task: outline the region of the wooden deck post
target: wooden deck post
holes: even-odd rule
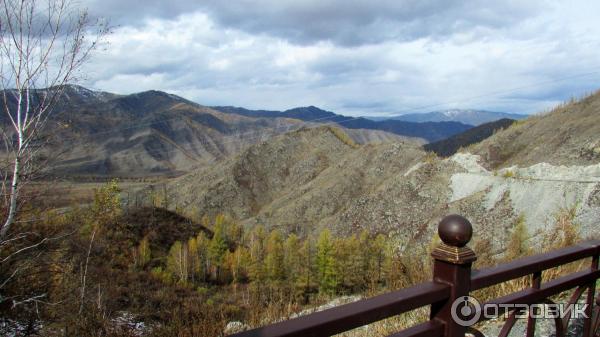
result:
[[[472,236],[472,226],[466,218],[458,215],[449,215],[442,219],[438,227],[438,234],[442,241],[431,254],[434,259],[433,278],[435,282],[445,283],[451,286],[451,295],[447,300],[431,304],[431,319],[440,321],[444,323],[444,337],[463,337],[467,329],[464,323],[460,324],[453,317],[453,311],[466,321],[470,318],[462,315],[469,312],[474,313],[474,308],[469,307],[468,297],[470,290],[471,270],[472,262],[476,260],[476,254],[466,246]],[[459,306],[453,303],[460,301]]]

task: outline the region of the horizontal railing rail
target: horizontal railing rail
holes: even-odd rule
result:
[[[593,240],[547,253],[530,256],[522,258],[493,267],[473,271],[471,283],[471,290],[477,290],[514,279],[532,274],[533,273],[557,267],[586,258],[592,257],[599,254],[600,244],[600,240]]]
[[[357,301],[308,315],[277,323],[258,329],[235,335],[241,337],[259,336],[263,337],[280,336],[327,336],[342,332],[416,309],[449,298],[451,289],[450,285],[434,282],[427,282],[412,287]]]
[[[568,304],[578,303],[586,292],[583,337],[600,337],[597,332],[600,326],[600,309],[594,305],[595,285],[600,276],[598,268],[598,259],[600,252],[600,240],[594,240],[546,253],[518,259],[498,266],[472,271],[471,266],[476,257],[475,253],[466,246],[472,235],[472,225],[463,217],[451,214],[440,222],[438,232],[442,242],[431,254],[434,259],[433,280],[411,287],[351,303],[232,335],[236,337],[329,336],[344,332],[426,306],[430,306],[430,320],[393,334],[387,337],[463,337],[467,331],[477,337],[483,337],[482,333],[471,325],[487,319],[481,309],[492,305],[499,309],[495,312],[500,315],[510,310],[510,316],[500,332],[500,337],[506,337],[515,323],[519,309],[508,305],[554,304],[550,297],[575,288]],[[465,314],[456,308],[467,305],[471,291],[479,290],[530,275],[531,279],[530,286],[507,295],[487,301]],[[542,283],[542,272],[584,259],[591,259],[590,267]],[[565,337],[572,311],[566,317],[555,319],[556,337]],[[526,337],[533,337],[535,332],[535,315],[528,311]]]

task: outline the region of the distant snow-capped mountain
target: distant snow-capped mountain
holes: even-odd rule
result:
[[[479,125],[505,118],[519,120],[527,117],[526,115],[510,113],[468,109],[450,109],[448,110],[436,111],[425,113],[416,113],[393,116],[383,118],[381,117],[377,118],[377,120],[388,119],[415,122],[431,122],[454,121],[472,125]]]

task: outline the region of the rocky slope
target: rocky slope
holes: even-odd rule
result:
[[[495,168],[516,165],[524,166],[544,162],[556,165],[587,165],[600,162],[600,91],[581,100],[562,105],[547,113],[534,116],[519,122],[487,139],[472,149],[473,153],[481,155],[487,166]]]
[[[228,213],[248,224],[262,223],[271,226],[281,226],[292,230],[301,231],[325,226],[342,228],[341,224],[356,227],[365,225],[357,218],[353,221],[347,221],[353,212],[353,207],[362,203],[365,196],[377,194],[419,161],[425,154],[416,143],[400,142],[352,146],[326,127],[319,127],[292,132],[253,146],[239,155],[211,168],[197,171],[175,180],[170,186],[173,197],[186,211],[199,214]],[[372,229],[387,230],[386,224],[368,224]]]
[[[414,243],[430,241],[439,218],[450,213],[466,215],[475,225],[475,241],[490,240],[494,252],[501,252],[515,224],[521,219],[525,219],[533,248],[544,239],[544,233],[553,227],[560,212],[572,210],[572,220],[583,237],[598,236],[600,232],[597,222],[600,217],[600,160],[589,158],[579,161],[580,165],[560,166],[563,155],[579,142],[564,141],[553,148],[559,154],[547,153],[550,162],[546,164],[539,148],[537,157],[519,153],[503,162],[511,167],[496,170],[490,169],[485,156],[461,152],[446,159],[437,158],[428,154],[413,142],[397,142],[352,146],[329,128],[321,127],[289,133],[251,147],[237,156],[209,169],[195,171],[172,182],[169,191],[185,212],[204,214],[229,213],[246,225],[261,224],[301,233],[327,227],[339,233],[351,233],[365,229],[397,239],[402,247],[411,247]],[[588,144],[598,140],[598,132],[591,138],[590,131],[598,127],[590,124],[591,112],[581,106],[594,107],[594,103],[584,101],[569,106],[572,122],[563,121],[572,128],[579,124],[581,133],[588,136],[584,141],[573,128],[571,138]],[[538,134],[537,127],[550,128],[551,123],[543,120],[562,116],[562,109],[543,117],[535,117],[499,132],[489,140],[504,140],[512,134],[515,143],[526,142],[513,133],[526,125],[529,133]],[[543,135],[552,147],[554,137],[562,133],[563,124],[557,124]],[[473,148],[478,152],[490,145],[487,140]],[[530,135],[521,130],[520,135],[529,139]],[[523,166],[519,156],[529,159]]]
[[[455,205],[450,205],[453,193],[450,182],[454,173],[467,171],[455,161],[437,159],[427,155],[418,145],[408,142],[401,142],[353,147],[347,144],[327,128],[322,127],[292,132],[253,146],[236,157],[211,168],[197,171],[172,181],[169,192],[177,207],[191,214],[203,214],[214,215],[222,212],[232,215],[248,226],[260,224],[300,233],[304,233],[326,227],[340,233],[356,232],[366,229],[372,232],[385,234],[403,241],[428,240],[437,221]],[[488,222],[498,225],[491,217]]]

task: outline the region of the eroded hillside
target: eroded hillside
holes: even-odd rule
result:
[[[175,180],[169,190],[178,206],[190,214],[229,214],[248,226],[259,224],[300,233],[329,228],[338,233],[358,232],[365,228],[374,233],[382,233],[407,244],[431,240],[437,220],[450,213],[460,213],[472,220],[476,227],[475,241],[491,243],[493,250],[500,253],[514,226],[521,221],[526,222],[532,246],[540,242],[561,216],[568,214],[583,238],[600,234],[594,221],[600,217],[600,169],[595,154],[582,155],[581,149],[591,148],[593,153],[600,133],[594,133],[600,123],[591,123],[591,119],[598,118],[596,102],[591,98],[559,109],[543,117],[534,117],[495,134],[492,138],[472,147],[476,154],[460,153],[444,160],[426,153],[415,142],[399,141],[359,146],[351,142],[349,137],[326,127],[313,128],[292,132],[253,146],[239,155],[209,169],[199,170]],[[510,151],[530,142],[532,147],[513,152],[503,161],[503,165],[521,165],[498,170],[488,169],[496,164],[477,154],[491,146],[503,146]],[[537,136],[548,143],[548,164],[542,145],[529,139]],[[574,134],[566,139],[561,138],[565,128]],[[574,165],[561,167],[556,165],[567,162]]]
[[[353,213],[352,206],[360,203],[364,196],[376,193],[421,160],[425,153],[419,148],[418,143],[402,142],[358,146],[342,133],[332,132],[333,128],[319,127],[301,130],[289,133],[251,147],[238,156],[209,169],[199,170],[176,180],[171,185],[171,192],[179,203],[186,211],[201,214],[229,213],[248,224],[259,223],[271,226],[280,226],[299,231],[321,226],[334,226],[342,222],[347,223],[345,213]]]
[[[471,151],[482,156],[488,166],[494,168],[514,165],[525,166],[543,162],[558,165],[588,165],[600,162],[600,91],[581,100],[562,105],[547,113],[531,117],[522,121],[515,123],[507,129],[492,136],[473,148]]]

